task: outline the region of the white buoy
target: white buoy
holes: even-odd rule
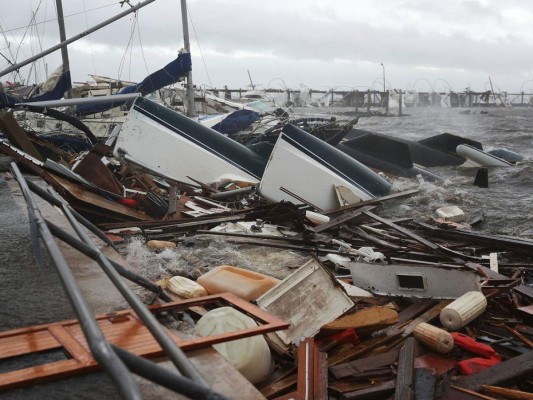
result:
[[[436,327],[427,323],[421,323],[417,325],[413,332],[414,337],[425,345],[429,348],[439,353],[445,354],[449,353],[452,349],[454,345],[454,341],[452,335],[448,332],[442,329]]]
[[[466,325],[484,312],[487,306],[487,301],[485,297],[481,292],[472,291],[466,293],[452,302],[443,309],[440,314],[440,321],[443,327],[449,331],[455,331]]]
[[[185,277],[179,276],[174,276],[169,279],[167,286],[167,290],[181,297],[186,298],[194,298],[208,295],[207,292],[200,284]]]

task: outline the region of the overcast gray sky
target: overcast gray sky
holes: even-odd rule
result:
[[[249,83],[247,69],[258,87],[287,87],[297,89],[302,84],[314,89],[335,88],[379,89],[383,87],[383,62],[387,88],[415,89],[425,91],[463,90],[468,86],[478,91],[490,89],[489,75],[496,90],[533,92],[533,3],[526,0],[449,0],[442,2],[431,0],[273,0],[265,1],[243,0],[188,0],[190,16],[189,24],[193,59],[193,80],[196,85],[244,87]],[[89,73],[136,81],[171,61],[183,45],[180,0],[157,0],[139,11],[137,21],[130,15],[69,46],[73,81],[89,81]],[[0,53],[11,60],[20,61],[59,42],[58,28],[55,19],[55,0],[2,0],[1,27],[9,44],[0,35]],[[124,10],[116,0],[63,0],[68,38]],[[61,63],[58,52],[48,56],[37,67],[37,80],[44,79],[44,62],[50,72]],[[26,29],[33,15],[37,25],[32,29]],[[22,77],[27,80],[30,68],[23,68]],[[2,58],[0,62],[2,69],[9,64]],[[3,76],[1,80],[13,80],[13,76]]]

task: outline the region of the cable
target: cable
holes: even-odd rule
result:
[[[192,26],[194,34],[196,39],[200,54],[204,67],[209,82],[209,86],[213,87],[207,68],[200,44],[196,31],[192,18],[189,7],[187,7],[187,10],[188,16]]]
[[[150,74],[149,68],[148,68],[145,55],[144,52],[144,50],[141,38],[140,27],[140,20],[138,23],[138,27],[137,29],[139,42],[143,59],[147,75],[149,76]]]
[[[90,44],[91,56],[93,67],[94,73],[96,76],[96,68],[94,58],[94,54],[92,50],[92,42],[90,33],[87,37],[88,39]],[[85,16],[86,26],[87,31],[89,28],[88,20],[87,15],[85,0],[83,0],[84,16]]]
[[[112,2],[114,3],[108,5],[95,8],[81,12],[65,15],[64,18],[68,18],[74,16],[98,10],[116,5],[116,2]],[[44,24],[48,22],[57,21],[57,18],[53,19],[50,19],[39,22],[36,22],[32,25],[39,25]],[[7,33],[22,29],[28,28],[28,26],[20,26],[22,27],[13,28],[2,32]]]
[[[125,50],[119,66],[118,76],[117,79],[121,79],[122,72],[124,67],[126,56],[128,50],[132,44],[133,38],[137,24],[137,12],[134,12],[133,22],[131,28],[130,32],[130,36]]]

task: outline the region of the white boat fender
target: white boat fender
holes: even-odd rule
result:
[[[440,321],[443,327],[449,331],[456,331],[465,326],[484,312],[487,306],[487,301],[484,295],[480,292],[470,291],[455,300],[443,309],[440,314]]]

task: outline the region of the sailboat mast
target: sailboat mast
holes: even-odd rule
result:
[[[56,8],[58,20],[60,39],[61,43],[66,41],[66,35],[65,31],[64,18],[62,4],[62,0],[56,0]],[[63,73],[70,71],[69,60],[67,47],[66,45],[61,48],[62,60],[63,66],[63,70],[62,68]],[[72,85],[70,81],[67,92],[65,98],[73,98],[72,91]]]
[[[55,51],[71,43],[82,38],[95,31],[100,29],[109,24],[155,1],[156,0],[145,0],[144,2],[140,3],[93,27],[64,41],[40,53],[29,58],[22,62],[12,65],[8,68],[0,72],[0,77],[9,73],[17,70],[22,67]]]
[[[190,70],[187,75],[187,86],[186,84],[187,104],[186,115],[191,117],[196,115],[195,109],[194,96],[193,84],[192,79],[192,70]],[[184,44],[185,52],[190,53],[190,45],[188,27],[187,9],[186,0],[181,0],[181,9],[183,29]]]

